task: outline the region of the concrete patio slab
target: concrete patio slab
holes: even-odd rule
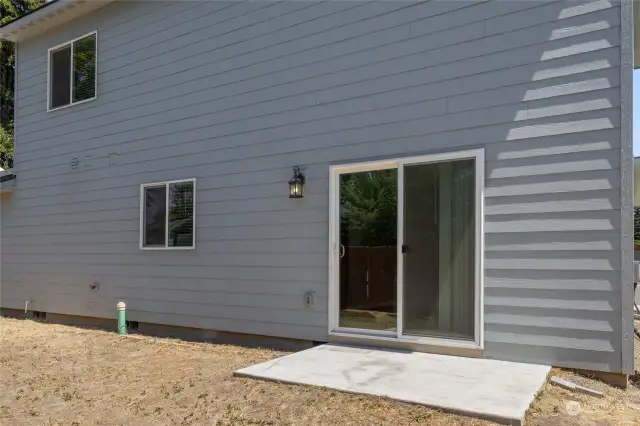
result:
[[[333,344],[326,344],[239,370],[234,373],[240,376],[297,384],[320,386],[342,391],[386,397],[400,401],[424,405],[445,411],[483,418],[506,424],[521,425],[527,409],[545,382],[551,367],[494,360],[466,358],[422,353],[375,349]]]

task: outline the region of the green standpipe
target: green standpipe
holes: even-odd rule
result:
[[[118,327],[117,325],[118,334],[122,335],[126,335],[127,333],[126,320],[126,306],[124,302],[120,302],[117,304],[118,318]]]

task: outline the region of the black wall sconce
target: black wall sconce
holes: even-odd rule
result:
[[[305,176],[300,172],[300,168],[298,166],[294,166],[293,169],[294,173],[294,177],[289,181],[289,198],[303,198],[303,189],[305,181]]]

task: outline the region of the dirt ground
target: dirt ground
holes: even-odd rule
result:
[[[279,351],[136,336],[120,337],[110,332],[4,318],[0,318],[0,425],[287,425],[489,425],[483,421],[446,414],[423,407],[394,402],[386,399],[346,394],[319,388],[286,385],[233,377],[233,370],[285,354]],[[566,371],[554,369],[554,373],[607,393],[604,399],[572,393],[548,384],[530,410],[527,420],[531,425],[640,425],[640,374],[636,374],[633,385],[626,391],[615,389],[597,381]],[[636,349],[636,366],[640,365],[640,350]]]

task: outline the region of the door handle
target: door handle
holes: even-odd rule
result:
[[[409,249],[408,245],[403,244],[401,248],[401,252],[404,254],[408,253]]]
[[[345,246],[341,244],[338,246],[340,246],[339,253],[339,258],[343,258],[345,254]]]

